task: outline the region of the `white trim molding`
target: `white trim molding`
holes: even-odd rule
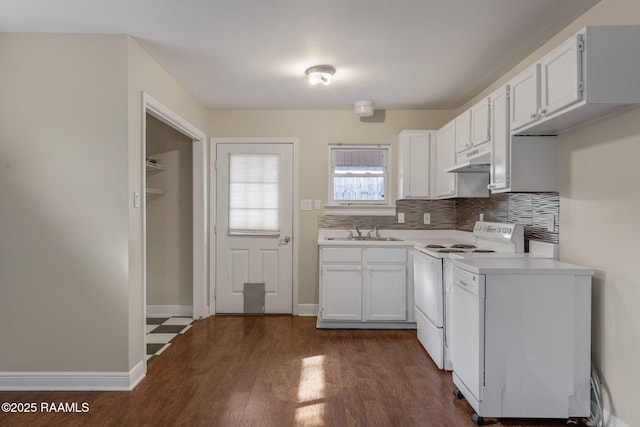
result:
[[[161,317],[182,316],[193,317],[193,305],[147,305],[146,310],[146,315],[149,317]]]
[[[146,115],[149,114],[192,140],[193,158],[193,270],[192,296],[193,301],[190,313],[185,315],[192,316],[196,319],[208,316],[207,297],[207,262],[208,256],[207,225],[207,192],[208,171],[207,156],[208,145],[206,134],[202,131],[154,98],[143,90],[142,94],[141,143],[141,156],[142,160],[141,171],[141,191],[143,195],[146,187],[146,176],[144,163],[146,156]],[[142,203],[142,265],[146,266],[147,251],[146,244],[146,203]],[[145,318],[149,315],[146,311],[147,271],[143,267],[142,306],[142,330],[144,331]],[[145,339],[141,340],[142,354],[146,353]]]
[[[131,391],[146,376],[146,366],[144,362],[140,362],[128,372],[0,372],[0,391]]]
[[[301,316],[317,316],[318,314],[319,305],[317,304],[298,304],[298,315]]]

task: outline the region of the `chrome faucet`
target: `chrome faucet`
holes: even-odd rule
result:
[[[380,238],[380,235],[379,230],[377,226],[373,226],[375,227],[367,233],[368,237],[371,238],[372,236],[372,232],[374,233],[374,237],[378,239]]]
[[[355,225],[354,227],[356,231],[358,236],[362,236],[361,232],[358,225]]]

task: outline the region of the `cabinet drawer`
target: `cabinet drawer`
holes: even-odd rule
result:
[[[360,263],[362,260],[362,250],[359,248],[323,248],[321,254],[323,263],[329,262],[352,263]]]
[[[367,248],[366,251],[366,257],[368,262],[373,263],[407,263],[407,253],[406,248]]]

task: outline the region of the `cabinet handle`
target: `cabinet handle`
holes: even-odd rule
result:
[[[538,116],[540,117],[545,115],[547,111],[546,109],[540,109],[539,112]]]
[[[530,115],[530,119],[534,119],[537,118],[537,114],[535,113],[531,113]]]

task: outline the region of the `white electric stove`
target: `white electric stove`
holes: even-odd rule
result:
[[[448,325],[452,308],[452,265],[453,259],[468,259],[478,257],[515,258],[531,256],[524,253],[524,231],[522,225],[490,222],[476,222],[473,233],[463,238],[458,234],[455,238],[442,237],[424,242],[415,245],[413,250],[415,311],[418,339],[439,369],[452,370],[450,342],[452,338]]]

